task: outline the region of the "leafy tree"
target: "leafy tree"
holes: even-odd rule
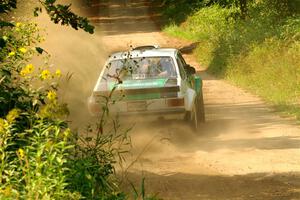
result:
[[[243,19],[245,19],[245,18],[247,14],[247,6],[249,2],[249,0],[207,0],[206,3],[207,6],[209,6],[213,4],[218,4],[223,7],[234,6],[232,5],[237,6],[238,6],[240,10],[240,14]]]
[[[289,15],[300,12],[300,0],[264,0],[260,3],[265,3],[270,9],[275,10],[278,14],[283,15]],[[230,6],[234,5],[239,7],[241,16],[244,20],[245,19],[248,13],[248,9],[249,5],[254,1],[252,0],[202,0],[207,3],[205,4],[208,6],[214,4],[218,4],[224,7]]]
[[[277,12],[277,14],[281,15],[291,15],[295,14],[300,13],[300,0],[265,0],[265,2],[268,6],[271,9]]]

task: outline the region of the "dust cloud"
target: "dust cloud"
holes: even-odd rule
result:
[[[196,174],[225,174],[229,175],[255,173],[300,171],[299,159],[299,127],[294,126],[291,122],[278,116],[259,98],[216,78],[212,77],[201,71],[200,75],[203,79],[203,88],[206,117],[207,121],[200,128],[197,132],[193,132],[188,124],[180,118],[174,120],[160,119],[148,119],[143,116],[134,118],[128,123],[122,122],[123,126],[135,126],[130,133],[132,139],[132,149],[128,161],[129,168],[133,171],[147,171],[159,174],[175,173]],[[73,3],[74,11],[84,16],[86,11],[90,17],[108,19],[110,23],[98,22],[104,30],[96,29],[94,35],[53,24],[46,16],[39,17],[39,22],[48,32],[47,40],[42,46],[52,55],[51,62],[54,68],[60,68],[65,73],[73,74],[71,80],[61,88],[63,100],[69,103],[71,114],[70,119],[78,128],[90,120],[86,104],[87,98],[91,93],[104,61],[107,57],[109,52],[119,50],[130,43],[134,45],[157,44],[161,46],[173,46],[179,43],[175,40],[167,37],[160,33],[155,24],[149,17],[134,21],[140,15],[147,15],[147,6],[135,6],[146,1],[131,0],[126,6],[123,1],[115,0],[95,4],[93,12],[88,12],[88,6]],[[199,69],[201,68],[192,55],[190,58],[186,57],[187,62]],[[129,24],[117,19],[123,16],[132,16]]]
[[[68,104],[70,112],[69,120],[72,127],[76,128],[86,124],[90,119],[87,107],[87,99],[90,95],[92,91],[101,70],[103,64],[107,56],[102,40],[101,30],[96,25],[94,34],[87,33],[82,30],[75,30],[68,26],[63,26],[59,24],[54,24],[50,19],[45,10],[37,17],[33,17],[33,11],[35,7],[40,6],[39,2],[35,0],[29,0],[25,1],[18,1],[18,8],[7,15],[0,16],[12,22],[32,21],[36,22],[41,30],[40,34],[42,34],[45,38],[45,42],[38,44],[51,56],[49,60],[50,68],[53,71],[60,69],[64,75],[62,78],[60,90],[60,97],[63,102]],[[88,1],[76,0],[58,0],[57,3],[67,5],[71,3],[71,11],[81,16],[87,16],[90,10],[89,11]],[[42,64],[42,61],[38,58],[34,58],[31,62],[38,64]],[[66,76],[67,75],[71,78],[68,82]]]
[[[80,30],[76,31],[69,27],[57,25],[50,21],[49,16],[43,15],[36,19],[40,27],[45,29],[46,33],[47,33],[45,42],[40,46],[44,49],[51,55],[50,64],[54,70],[57,69],[61,69],[63,76],[60,90],[62,101],[67,103],[70,111],[70,115],[71,127],[79,127],[84,124],[85,124],[91,119],[87,109],[87,99],[91,94],[107,55],[101,42],[101,35],[99,29],[96,27],[95,33],[93,35]]]

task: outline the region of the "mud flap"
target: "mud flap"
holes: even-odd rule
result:
[[[186,91],[186,93],[184,97],[184,102],[185,110],[188,111],[192,111],[194,104],[196,96],[196,94],[195,90],[194,90],[190,88],[189,87]]]

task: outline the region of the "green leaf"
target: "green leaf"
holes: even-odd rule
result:
[[[46,0],[46,4],[54,4],[56,1],[57,0]]]
[[[7,27],[13,27],[15,26],[11,23],[6,21],[0,21],[0,28]]]
[[[139,195],[137,190],[133,184],[134,183],[130,182],[131,188],[133,189],[134,195],[134,199],[136,200],[137,199]]]
[[[39,16],[39,13],[42,13],[42,8],[40,7],[36,7],[35,6],[34,11],[33,13],[35,17]]]
[[[6,45],[6,41],[2,38],[0,38],[0,48],[4,48]]]
[[[143,200],[145,197],[145,177],[143,177],[142,182],[141,189],[141,193]]]
[[[5,13],[10,12],[12,9],[16,9],[17,1],[18,0],[7,0],[5,1],[1,0],[0,3],[0,13]]]
[[[37,47],[35,48],[38,53],[41,54],[44,52],[44,48],[43,50],[41,47]]]
[[[72,27],[73,29],[78,30],[79,28],[89,33],[94,33],[94,28],[89,22],[87,18],[81,17],[77,15],[70,10],[71,4],[67,5],[58,4],[56,5],[50,0],[48,0],[44,6],[51,20],[52,21],[56,24],[60,23],[62,25],[68,25]]]

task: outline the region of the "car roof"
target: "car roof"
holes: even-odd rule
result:
[[[151,57],[174,57],[178,50],[174,48],[164,48],[154,47],[152,48],[147,48],[143,49],[141,48],[137,48],[131,51],[129,51],[117,52],[110,55],[109,61],[123,59],[128,58],[128,53],[130,53],[130,57],[132,58]]]

